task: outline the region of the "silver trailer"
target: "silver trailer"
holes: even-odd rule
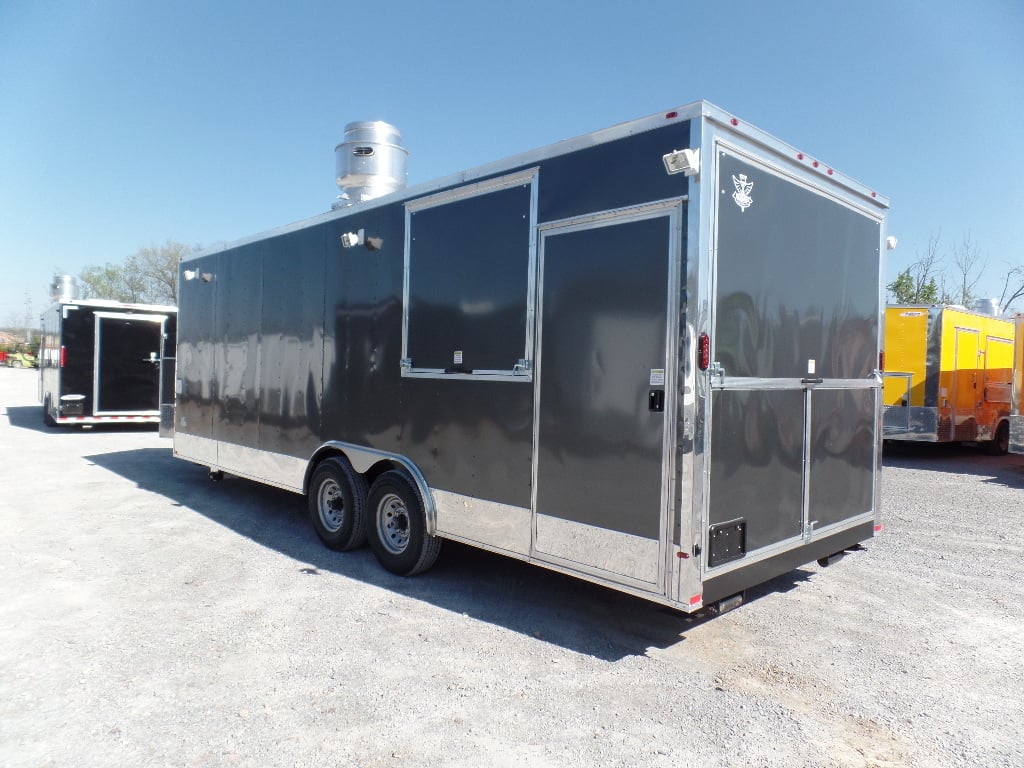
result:
[[[745,589],[814,560],[828,564],[879,530],[881,267],[887,201],[882,195],[708,103],[701,102],[593,133],[414,188],[403,189],[405,155],[397,129],[382,123],[355,123],[338,149],[338,180],[344,192],[329,213],[199,255],[181,265],[173,453],[180,458],[307,496],[312,524],[326,545],[344,551],[368,542],[385,568],[409,576],[431,566],[445,538],[513,557],[687,611],[741,596]],[[385,180],[374,184],[375,161]]]

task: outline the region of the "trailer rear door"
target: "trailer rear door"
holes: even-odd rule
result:
[[[881,222],[862,211],[738,152],[720,150],[717,154],[717,217],[712,336],[713,374],[711,378],[709,460],[704,543],[706,577],[797,547],[818,535],[856,525],[872,519],[880,390],[877,375]]]
[[[166,316],[125,313],[97,312],[95,316],[96,329],[95,338],[95,415],[158,415],[159,409],[161,366],[161,353]]]
[[[536,439],[532,554],[535,558],[592,574],[608,581],[654,591],[662,584],[666,544],[666,458],[671,429],[666,420],[674,402],[669,327],[677,328],[677,265],[680,248],[680,206],[635,210],[541,229],[537,370]]]

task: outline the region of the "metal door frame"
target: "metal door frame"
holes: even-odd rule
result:
[[[105,319],[122,319],[134,321],[141,321],[159,324],[158,349],[158,354],[162,355],[164,344],[164,336],[166,328],[167,315],[114,312],[94,312],[94,332],[93,401],[93,416],[101,416],[136,414],[159,415],[159,400],[162,383],[163,369],[158,356],[157,361],[159,373],[157,382],[158,404],[156,410],[132,411],[112,411],[100,410],[100,367],[102,338],[101,333],[101,321]]]
[[[613,586],[629,586],[642,591],[668,595],[672,570],[669,559],[674,551],[672,540],[674,517],[680,513],[672,507],[675,490],[676,428],[678,408],[678,367],[680,335],[683,331],[680,325],[684,211],[688,197],[683,197],[544,223],[537,226],[536,298],[535,327],[532,482],[530,520],[530,559],[586,574],[595,582]],[[663,430],[661,471],[661,502],[656,576],[653,582],[646,582],[537,550],[537,501],[539,458],[539,422],[543,369],[542,331],[543,327],[544,268],[547,237],[664,217],[668,218],[669,238],[665,256],[668,260],[668,277],[666,289],[665,368],[665,404]]]

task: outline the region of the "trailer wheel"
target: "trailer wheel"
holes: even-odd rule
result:
[[[380,475],[371,486],[369,494],[369,507],[372,520],[368,533],[369,545],[384,568],[398,575],[411,576],[429,569],[437,559],[441,546],[441,539],[427,534],[424,505],[415,482],[403,471],[391,470]]]
[[[367,485],[365,478],[354,470],[349,462],[343,457],[332,457],[321,462],[316,468],[312,476],[308,498],[309,513],[316,533],[326,546],[336,550],[349,550],[361,546],[366,541],[366,519]]]
[[[999,424],[994,438],[986,444],[987,452],[991,455],[998,456],[1007,455],[1009,447],[1009,427],[1008,422],[1004,421]]]
[[[51,412],[51,402],[49,396],[47,396],[43,406],[43,420],[46,427],[54,427],[58,425]]]

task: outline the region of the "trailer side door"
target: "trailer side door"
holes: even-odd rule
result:
[[[651,591],[660,590],[664,579],[669,449],[675,373],[670,364],[678,331],[678,269],[681,209],[679,205],[629,211],[541,229],[539,305],[532,557],[612,582]]]
[[[979,329],[956,326],[954,332],[953,387],[952,395],[954,436],[954,440],[973,440],[977,438],[977,418],[981,397],[979,390],[979,375],[981,346]]]

